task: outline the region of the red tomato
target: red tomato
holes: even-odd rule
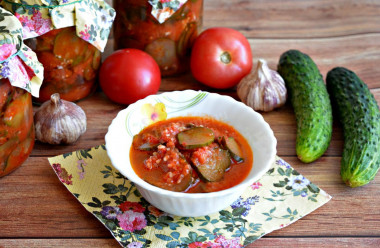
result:
[[[194,43],[191,56],[191,70],[193,75],[197,80],[206,85],[215,88],[223,89],[232,87],[239,83],[242,78],[249,73],[252,67],[252,56],[250,44],[244,36],[240,32],[229,28],[218,27],[208,29],[201,33]]]
[[[157,93],[159,89],[161,81],[161,75],[159,67],[153,58],[148,54],[140,50],[134,49],[122,49],[115,52],[105,59],[100,69],[99,79],[101,88],[104,92],[112,101],[123,104],[130,104],[149,95]]]

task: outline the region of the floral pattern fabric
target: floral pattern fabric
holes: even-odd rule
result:
[[[152,6],[152,10],[151,12],[152,16],[156,18],[159,23],[163,23],[168,19],[180,8],[188,1],[186,0],[149,0],[149,2]]]
[[[22,42],[23,31],[22,26],[14,15],[0,7],[0,79],[7,78],[12,86],[18,87],[24,89],[29,92],[35,97],[39,97],[39,91],[43,78],[43,66],[38,62],[36,54]]]
[[[102,0],[18,0],[3,0],[1,4],[5,8],[13,12],[21,23],[23,28],[23,38],[26,39],[36,37],[44,34],[52,30],[66,27],[75,26],[77,35],[93,45],[101,51],[103,51],[106,45],[113,21],[116,14],[114,9]]]
[[[313,211],[330,200],[330,196],[296,171],[286,162],[278,157],[270,170],[258,181],[254,183],[229,207],[214,214],[201,217],[183,217],[173,216],[164,212],[149,204],[140,194],[134,185],[112,166],[105,150],[105,146],[101,145],[88,150],[83,150],[70,153],[48,159],[60,180],[85,208],[101,221],[123,247],[166,247],[170,248],[179,247],[194,247],[233,248],[242,247],[251,243],[268,233],[287,226]]]

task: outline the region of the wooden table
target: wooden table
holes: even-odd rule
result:
[[[311,0],[307,1],[275,0],[268,1],[252,0],[205,0],[204,27],[222,26],[234,28],[242,32],[250,41],[255,61],[259,58],[267,59],[271,68],[276,68],[280,55],[285,51],[292,48],[301,50],[312,57],[325,77],[328,70],[336,66],[344,66],[354,71],[367,83],[379,103],[380,100],[380,1],[372,0],[351,1],[347,0]],[[100,91],[91,97],[79,103],[88,115],[88,130],[75,145],[67,146],[50,146],[37,143],[32,154],[22,167],[7,177],[0,179],[0,247],[118,247],[118,244],[112,237],[108,230],[80,205],[59,181],[47,161],[48,157],[79,149],[88,148],[104,143],[104,136],[111,121],[119,111],[125,107],[110,102]],[[271,233],[248,247],[256,247],[380,247],[380,174],[368,185],[360,188],[352,189],[345,186],[340,179],[340,162],[343,144],[342,128],[335,122],[331,145],[323,157],[311,164],[303,164],[295,157],[295,120],[292,108],[288,105],[269,113],[263,113],[264,118],[271,126],[278,141],[278,153],[305,176],[333,196],[332,200],[321,208],[284,229]],[[167,91],[189,89],[198,89],[215,91],[196,82],[191,75],[187,74],[179,77],[163,79],[160,91]],[[225,90],[218,93],[236,96],[235,90]],[[112,37],[106,49],[105,56],[112,51]]]

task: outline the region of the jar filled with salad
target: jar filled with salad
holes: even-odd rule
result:
[[[39,61],[44,65],[45,71],[45,76],[44,83],[41,89],[40,98],[36,100],[44,102],[49,99],[52,94],[56,93],[60,93],[61,98],[70,101],[76,101],[84,98],[92,92],[96,86],[96,76],[100,65],[101,59],[100,51],[94,46],[77,36],[74,26],[65,28],[52,30],[45,34],[33,39],[26,40],[26,44],[32,47],[37,54]]]
[[[38,97],[40,88],[43,78],[43,67],[38,61],[35,53],[22,42],[22,27],[18,20],[9,12],[0,7],[0,177],[3,177],[22,165],[24,161],[28,158],[34,146],[35,134],[33,119],[32,95]]]
[[[163,76],[169,76],[183,73],[189,69],[189,59],[193,42],[197,36],[201,31],[203,12],[203,0],[114,0],[114,7],[118,13],[116,17],[114,27],[115,49],[130,48],[135,48],[143,50],[148,53],[155,59],[159,66]]]
[[[51,95],[55,93],[59,93],[62,99],[70,101],[78,101],[84,98],[94,91],[97,85],[96,82],[97,75],[101,60],[101,52],[104,50],[115,15],[115,10],[102,0],[89,0],[75,1],[71,0],[63,1],[51,1],[29,0],[20,1],[18,0],[5,0],[1,3],[5,8],[12,11],[19,20],[23,26],[25,43],[37,54],[39,60],[43,65],[45,69],[44,75],[45,79],[40,91],[40,97],[35,101],[42,102],[49,100]]]

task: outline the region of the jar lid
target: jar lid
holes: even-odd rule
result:
[[[21,24],[14,15],[2,8],[0,8],[0,79],[7,78],[12,86],[18,87],[26,90],[36,97],[39,97],[39,90],[43,80],[43,66],[38,61],[36,54],[28,47],[23,43],[22,34],[23,30]]]
[[[148,1],[152,6],[152,10],[151,12],[152,16],[156,18],[159,23],[163,23],[168,19],[189,0],[150,0]]]
[[[75,26],[77,35],[93,45],[102,52],[106,45],[113,21],[116,15],[115,10],[103,0],[3,0],[1,4],[4,8],[14,13],[21,23],[23,28],[23,38],[26,39],[36,37],[44,34],[54,29],[58,29],[66,27]]]

